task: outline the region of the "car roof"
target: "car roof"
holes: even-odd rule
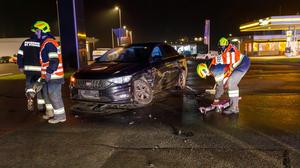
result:
[[[156,46],[164,44],[165,43],[157,42],[150,42],[146,43],[137,43],[131,44],[125,47],[139,46],[142,46],[152,48]]]

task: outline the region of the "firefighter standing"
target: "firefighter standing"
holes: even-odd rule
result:
[[[27,108],[29,111],[33,111],[34,109],[33,103],[33,99],[35,95],[37,96],[37,100],[38,110],[41,111],[45,111],[49,113],[53,110],[46,93],[46,89],[45,88],[41,94],[41,92],[35,93],[36,92],[33,88],[34,83],[40,78],[41,74],[40,55],[40,42],[35,34],[33,33],[30,38],[25,40],[20,47],[18,53],[17,57],[17,61],[18,67],[20,72],[24,73],[26,77],[25,90],[26,96],[28,100],[27,104]]]
[[[50,28],[49,24],[43,21],[37,21],[34,25],[36,35],[41,41],[40,55],[41,67],[41,77],[39,81],[47,83],[48,95],[53,108],[54,115],[48,115],[49,120],[48,121],[49,123],[54,124],[61,122],[65,122],[66,120],[65,110],[61,90],[62,85],[64,82],[64,75],[62,58],[60,50],[60,47],[52,34],[50,34]]]
[[[217,56],[213,58],[209,68],[207,68],[206,64],[199,64],[197,68],[197,72],[201,78],[205,78],[206,76],[213,75],[215,79],[216,83],[216,92],[214,100],[213,105],[217,105],[221,96],[224,92],[224,86],[228,86],[228,95],[230,99],[230,107],[222,113],[227,114],[239,113],[239,105],[238,107],[239,99],[239,89],[238,85],[243,76],[245,75],[248,70],[250,66],[250,61],[248,57],[240,53],[240,52],[234,45],[230,44],[228,40],[224,37],[220,39],[219,44],[222,49],[222,54]]]

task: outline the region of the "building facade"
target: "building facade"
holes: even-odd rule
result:
[[[300,43],[300,15],[294,15],[290,16],[273,16],[248,23],[244,24],[240,26],[240,31],[246,34],[242,36],[239,40],[240,46],[240,50],[245,54],[252,56],[283,56],[281,55],[292,56],[299,55]]]

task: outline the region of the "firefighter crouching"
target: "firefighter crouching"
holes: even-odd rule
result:
[[[64,74],[62,58],[60,47],[54,37],[50,32],[50,28],[49,24],[43,21],[37,21],[34,25],[35,33],[41,41],[40,55],[41,71],[41,77],[39,81],[47,84],[48,94],[51,103],[53,107],[53,115],[49,114],[46,114],[45,119],[47,118],[49,123],[54,124],[61,122],[65,122],[66,120],[65,110],[61,90],[62,85],[64,82]]]
[[[230,107],[223,112],[225,114],[235,114],[239,113],[239,89],[238,85],[243,76],[245,75],[248,70],[250,66],[250,61],[248,57],[240,53],[240,52],[234,45],[230,44],[226,38],[220,38],[219,44],[222,49],[222,54],[217,56],[213,58],[209,68],[203,63],[198,65],[197,70],[198,75],[203,78],[211,75],[215,78],[216,84],[216,92],[214,100],[213,105],[217,105],[220,99],[224,92],[224,87],[228,87],[228,96],[230,99]]]

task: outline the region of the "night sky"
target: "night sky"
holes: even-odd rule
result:
[[[291,15],[300,14],[300,0],[249,0],[245,1],[241,0],[221,1],[210,0],[206,1],[196,0],[186,0],[182,1],[168,0],[121,0],[117,1],[107,0],[84,0],[87,35],[96,37],[100,39],[98,47],[111,47],[111,28],[119,25],[117,11],[113,10],[116,5],[120,6],[122,11],[122,20],[123,24],[133,31],[133,38],[135,42],[156,41],[172,41],[184,37],[188,37],[203,36],[205,19],[211,19],[211,29],[212,43],[216,45],[218,37],[225,36],[231,33],[235,36],[239,36],[239,25],[246,22],[270,16],[279,15]],[[31,25],[37,20],[44,20],[50,23],[54,34],[58,34],[56,10],[56,5],[55,0],[7,0],[1,2],[0,11],[1,13],[0,18],[2,22],[0,26],[0,37],[21,37],[28,36]]]

